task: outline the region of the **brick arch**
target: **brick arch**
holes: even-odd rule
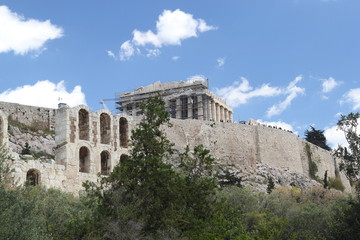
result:
[[[26,178],[26,184],[28,185],[35,186],[40,185],[41,175],[39,170],[35,169],[30,169],[27,171]]]
[[[83,146],[79,148],[79,172],[89,173],[90,171],[90,151],[87,147]]]
[[[110,144],[111,130],[111,119],[109,114],[105,113],[101,113],[100,118],[100,140],[101,144]]]
[[[121,117],[119,121],[119,126],[120,126],[119,130],[120,142],[120,146],[126,148],[128,147],[128,130],[129,132],[128,125],[128,121],[125,117]]]
[[[108,175],[110,174],[111,164],[111,157],[109,152],[105,150],[101,152],[100,156],[101,162],[100,160],[101,166],[101,174],[104,175]]]
[[[90,128],[89,113],[90,112],[83,108],[81,108],[78,112],[78,120],[79,138],[81,140],[89,140],[90,136]]]

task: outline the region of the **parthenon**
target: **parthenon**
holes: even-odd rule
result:
[[[125,92],[119,94],[120,101],[117,102],[119,110],[132,116],[137,116],[142,114],[142,113],[139,107],[141,102],[152,96],[156,96],[158,94],[164,99],[166,108],[169,112],[171,118],[182,119],[195,119],[219,122],[233,122],[232,109],[226,103],[224,100],[208,90],[208,80],[200,78],[192,81],[168,82],[163,83],[157,82],[154,83],[145,87],[140,87],[131,92]]]

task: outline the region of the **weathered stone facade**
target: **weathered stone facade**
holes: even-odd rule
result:
[[[14,177],[19,184],[24,184],[27,180],[31,184],[38,184],[48,187],[52,187],[76,194],[82,190],[82,183],[87,180],[96,182],[98,178],[98,174],[106,176],[111,172],[115,165],[124,161],[129,153],[129,140],[131,131],[140,120],[140,117],[132,116],[125,113],[113,114],[107,110],[101,110],[93,112],[86,106],[79,106],[72,108],[65,106],[58,109],[51,109],[55,112],[54,123],[55,132],[53,153],[54,159],[43,157],[35,159],[13,151],[13,159]],[[175,147],[181,151],[188,145],[192,146],[203,144],[219,162],[233,164],[244,177],[244,182],[259,179],[255,175],[264,174],[265,169],[269,169],[269,174],[273,176],[278,173],[290,174],[286,177],[278,176],[277,184],[297,184],[304,177],[310,178],[309,162],[314,161],[319,169],[316,174],[321,180],[327,170],[329,177],[339,177],[348,192],[351,188],[343,173],[337,171],[338,160],[333,157],[331,153],[309,143],[290,132],[259,125],[253,125],[225,122],[172,119],[173,127],[164,129],[169,139],[175,143]],[[0,135],[3,143],[9,147],[9,139],[14,138],[7,130],[9,114],[0,111]],[[26,116],[25,122],[32,118],[39,120],[40,116],[32,116],[41,112],[26,111],[27,106],[21,106],[24,111],[18,114]],[[299,176],[294,180],[294,176]]]
[[[163,83],[157,82],[148,86],[138,88],[133,92],[127,92],[119,94],[120,100],[118,109],[132,116],[137,116],[141,115],[141,111],[139,108],[141,102],[152,96],[160,95],[164,99],[166,108],[170,113],[170,118],[181,119],[193,119],[206,120],[218,122],[233,122],[233,113],[231,107],[228,106],[225,101],[208,90],[208,80],[200,79],[192,82],[169,82]]]

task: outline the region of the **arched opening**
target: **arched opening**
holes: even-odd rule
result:
[[[104,175],[109,175],[110,171],[111,164],[110,163],[110,156],[109,152],[105,151],[104,151],[100,153],[101,157],[101,174]]]
[[[35,186],[40,184],[40,171],[36,169],[31,169],[27,172],[26,179],[26,184],[31,186]]]
[[[110,144],[111,127],[110,124],[110,117],[108,114],[104,113],[103,112],[100,116],[100,131],[101,143],[104,144]]]
[[[128,147],[128,122],[126,118],[122,117],[120,119],[120,134],[119,132],[120,138],[120,146],[126,148]]]
[[[84,146],[80,148],[79,153],[79,172],[83,172],[88,173],[90,172],[90,153],[88,148]]]
[[[89,113],[88,111],[84,109],[80,109],[78,115],[78,120],[79,138],[81,140],[89,140]]]
[[[120,163],[123,163],[127,161],[128,159],[128,155],[124,154],[123,153],[120,157]]]

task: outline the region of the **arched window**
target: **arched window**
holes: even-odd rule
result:
[[[101,174],[104,175],[109,175],[110,171],[111,164],[110,163],[110,156],[109,152],[105,151],[104,151],[100,153],[101,157]]]
[[[126,148],[128,147],[128,122],[126,118],[122,117],[120,119],[120,128],[119,132],[120,138],[120,146]]]
[[[100,116],[100,131],[101,143],[104,144],[110,144],[111,127],[110,124],[110,117],[108,114],[104,113],[103,112]]]
[[[88,111],[84,109],[80,109],[78,115],[78,120],[79,138],[81,140],[89,140],[89,113]]]
[[[128,155],[124,154],[123,153],[120,157],[120,163],[124,163],[123,162],[127,161],[128,157]]]
[[[88,148],[84,146],[80,148],[79,153],[79,172],[83,172],[88,173],[90,172],[90,153]]]
[[[40,183],[40,174],[39,170],[35,169],[31,169],[27,172],[26,179],[26,184],[33,186],[39,185]]]

